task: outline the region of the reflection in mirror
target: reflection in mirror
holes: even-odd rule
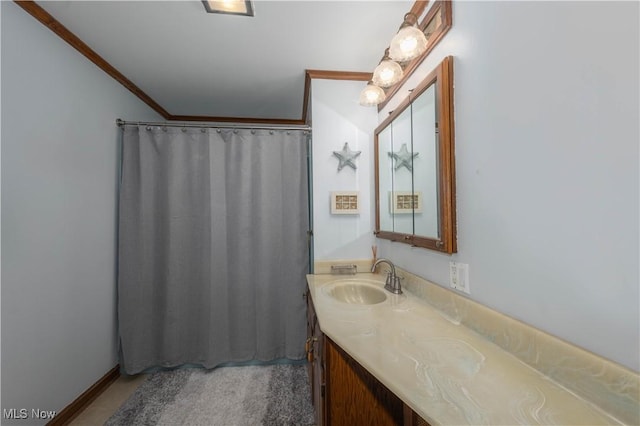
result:
[[[453,153],[452,58],[448,57],[436,68],[390,116],[379,125],[375,132],[376,194],[376,236],[382,238],[450,253],[456,253],[454,160]]]
[[[416,163],[413,174],[414,193],[421,199],[422,208],[414,214],[415,223],[414,234],[436,239],[440,238],[439,230],[438,197],[438,156],[437,135],[435,125],[436,112],[435,91],[435,84],[428,87],[411,105],[413,120],[413,149],[420,155],[414,159]]]
[[[378,168],[379,182],[378,189],[379,194],[383,194],[383,199],[385,194],[391,194],[393,186],[393,171],[392,162],[383,160],[383,161]],[[379,133],[377,139],[380,152],[393,152],[392,137],[391,139],[392,130],[392,126],[388,126]],[[383,229],[392,230],[394,229],[393,215],[391,205],[389,209],[382,205],[379,211],[379,228]]]
[[[408,234],[413,234],[413,220],[411,207],[403,210],[404,196],[398,194],[399,192],[411,194],[412,188],[412,173],[410,169],[411,158],[409,158],[411,151],[411,133],[412,129],[411,124],[411,112],[409,107],[393,121],[391,128],[391,145],[389,150],[385,151],[387,155],[381,161],[381,165],[385,164],[390,170],[392,184],[391,190],[380,196],[388,200],[386,204],[388,205],[393,218],[393,231]]]

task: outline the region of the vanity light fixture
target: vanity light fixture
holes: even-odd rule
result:
[[[365,106],[376,106],[385,100],[386,95],[383,89],[373,83],[373,81],[369,81],[367,85],[363,90],[360,95],[359,101],[360,105]]]
[[[389,53],[392,60],[400,62],[406,62],[416,58],[422,54],[427,49],[427,40],[425,35],[417,26],[418,17],[412,13],[407,13],[404,17],[404,21],[399,30],[390,43]]]
[[[384,88],[391,87],[402,79],[403,75],[402,67],[396,62],[390,59],[389,54],[389,48],[387,48],[383,57],[379,64],[374,70],[372,80],[375,85]]]
[[[408,78],[423,61],[430,51],[437,45],[452,26],[452,19],[451,0],[435,0],[433,6],[429,8],[423,19],[421,17],[429,0],[417,0],[410,12],[405,14],[402,23],[375,69],[371,80],[360,94],[360,105],[365,106],[384,106],[389,98],[395,95]]]
[[[254,13],[252,1],[248,0],[220,0],[216,1],[212,0],[203,0],[202,2],[205,8],[208,13],[216,13],[237,15],[250,16],[254,16]]]
[[[390,47],[387,48],[384,55],[375,69],[372,78],[360,94],[360,105],[365,106],[376,106],[385,101],[386,95],[385,89],[392,87],[402,80],[404,74],[403,67],[408,62],[418,57],[427,50],[427,40],[423,31],[417,27],[418,16],[412,12],[405,14],[403,22],[398,32],[391,41]]]

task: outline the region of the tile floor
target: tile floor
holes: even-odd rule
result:
[[[95,400],[72,421],[68,426],[102,426],[105,422],[143,382],[149,376],[144,374],[135,376],[121,376],[114,382]]]

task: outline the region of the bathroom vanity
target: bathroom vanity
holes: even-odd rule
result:
[[[339,346],[322,333],[312,298],[307,293],[307,356],[313,403],[316,413],[316,425],[343,425],[347,426],[360,425],[399,425],[412,426],[429,425],[408,406]]]
[[[638,375],[514,320],[403,271],[403,295],[384,291],[384,275],[358,274],[347,278],[329,275],[307,275],[308,333],[307,349],[310,365],[309,370],[318,425],[361,425],[534,424],[638,424]]]

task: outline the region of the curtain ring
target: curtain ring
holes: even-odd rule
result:
[[[149,131],[151,131],[151,126],[146,126],[146,130]]]
[[[236,130],[235,128],[233,131],[234,134],[237,134],[238,132],[237,128]]]
[[[256,130],[254,128],[252,131],[251,129],[251,134],[255,135],[256,134]]]
[[[273,135],[274,133],[274,132],[272,129],[269,133],[271,134],[269,135]]]
[[[187,129],[183,127],[181,130],[183,133],[187,132]]]
[[[218,133],[221,133],[221,129],[216,129],[217,134]]]
[[[205,133],[206,131],[206,129],[204,128],[202,128],[200,129],[201,133]]]

